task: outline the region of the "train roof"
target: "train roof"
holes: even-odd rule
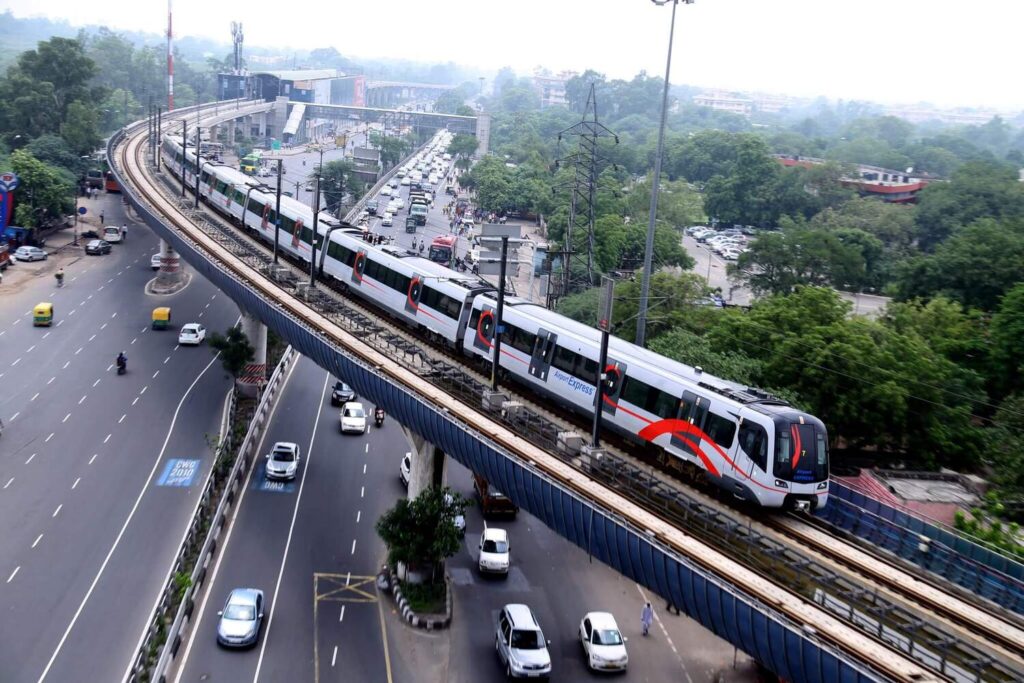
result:
[[[612,335],[609,341],[609,353],[626,361],[639,361],[649,372],[673,374],[704,388],[743,404],[760,403],[770,405],[787,406],[786,402],[762,390],[715,376],[633,344]],[[524,299],[506,296],[505,304],[543,324],[554,327],[579,339],[596,345],[600,343],[600,332],[596,329]]]
[[[392,245],[373,246],[366,243],[365,248],[369,251],[374,251],[382,253],[390,257],[399,259],[428,278],[437,278],[438,280],[452,282],[467,289],[472,291],[493,290],[493,286],[487,283],[476,276],[457,272],[406,249]]]

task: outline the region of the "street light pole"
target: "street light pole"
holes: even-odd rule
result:
[[[646,237],[642,282],[635,342],[638,346],[644,347],[652,263],[653,249],[662,160],[664,151],[664,136],[666,124],[669,89],[669,83],[672,54],[676,8],[679,3],[692,4],[694,0],[651,0],[659,6],[672,2],[672,10],[661,114],[653,175],[648,227]]]
[[[281,193],[282,177],[282,158],[277,159],[277,179],[276,198],[275,223],[273,260],[275,265],[278,263],[278,252],[279,238],[280,216]]]
[[[183,126],[182,135],[182,170],[181,174],[182,186],[181,196],[184,198],[186,195],[186,189],[187,183],[186,179],[187,159],[187,122],[183,118],[182,122]]]
[[[493,345],[494,355],[492,363],[491,390],[496,392],[498,388],[500,360],[501,340],[503,325],[503,313],[505,293],[506,270],[507,264],[508,236],[501,236],[501,257],[499,287],[494,331],[493,336]]]
[[[320,208],[320,173],[317,173],[316,180],[316,192],[314,200],[312,233],[311,238],[310,284],[310,288],[315,288],[316,282],[316,243],[318,223],[318,216]]]

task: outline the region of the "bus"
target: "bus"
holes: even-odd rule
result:
[[[112,171],[107,170],[104,174],[104,189],[109,193],[120,193],[120,187],[114,174]]]
[[[250,154],[244,157],[240,163],[240,170],[247,175],[255,175],[262,164],[262,150],[253,150]]]
[[[454,235],[443,235],[434,238],[429,248],[428,257],[431,261],[448,266],[453,262],[458,238]]]
[[[96,168],[87,171],[85,181],[87,187],[97,188],[98,189],[104,187],[104,173],[102,169]]]

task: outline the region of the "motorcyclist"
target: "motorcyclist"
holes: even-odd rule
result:
[[[116,364],[119,369],[122,369],[126,368],[126,355],[124,351],[123,351],[118,354],[116,361]]]
[[[384,422],[385,412],[382,407],[376,406],[374,410],[374,416],[377,426],[379,426]]]
[[[64,274],[63,268],[59,268],[55,274],[55,278],[57,282],[58,287],[63,286]]]

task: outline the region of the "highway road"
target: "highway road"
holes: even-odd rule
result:
[[[175,681],[298,681],[335,680],[388,681],[391,674],[383,612],[392,606],[379,603],[373,581],[385,551],[374,530],[375,520],[403,494],[397,478],[398,463],[408,448],[399,426],[389,419],[379,431],[371,425],[368,435],[341,435],[338,424],[339,408],[330,406],[330,392],[334,379],[304,357],[296,364],[265,433],[259,452],[268,453],[275,441],[294,441],[302,450],[299,473],[295,483],[266,482],[262,460],[258,461],[245,486],[235,518],[198,612],[198,620],[190,635]],[[216,644],[217,613],[230,591],[238,586],[263,589],[268,605],[259,646],[243,651],[226,650]]]
[[[155,305],[171,305],[176,323],[196,320],[216,329],[234,323],[238,309],[199,276],[177,295],[158,299],[143,292],[153,274],[148,257],[157,250],[157,238],[145,227],[129,223],[129,239],[105,256],[87,256],[72,248],[42,264],[19,264],[19,284],[0,287],[0,415],[7,425],[0,442],[0,511],[5,525],[0,559],[0,681],[117,681],[123,676],[191,516],[211,459],[208,437],[218,434],[229,381],[208,348],[178,348],[176,332],[150,330],[150,313]],[[54,327],[32,327],[32,306],[41,300],[55,303]],[[109,224],[124,221],[118,196],[103,199]],[[128,354],[128,374],[117,377],[112,361],[120,349]],[[55,290],[52,272],[63,264],[67,286]]]

